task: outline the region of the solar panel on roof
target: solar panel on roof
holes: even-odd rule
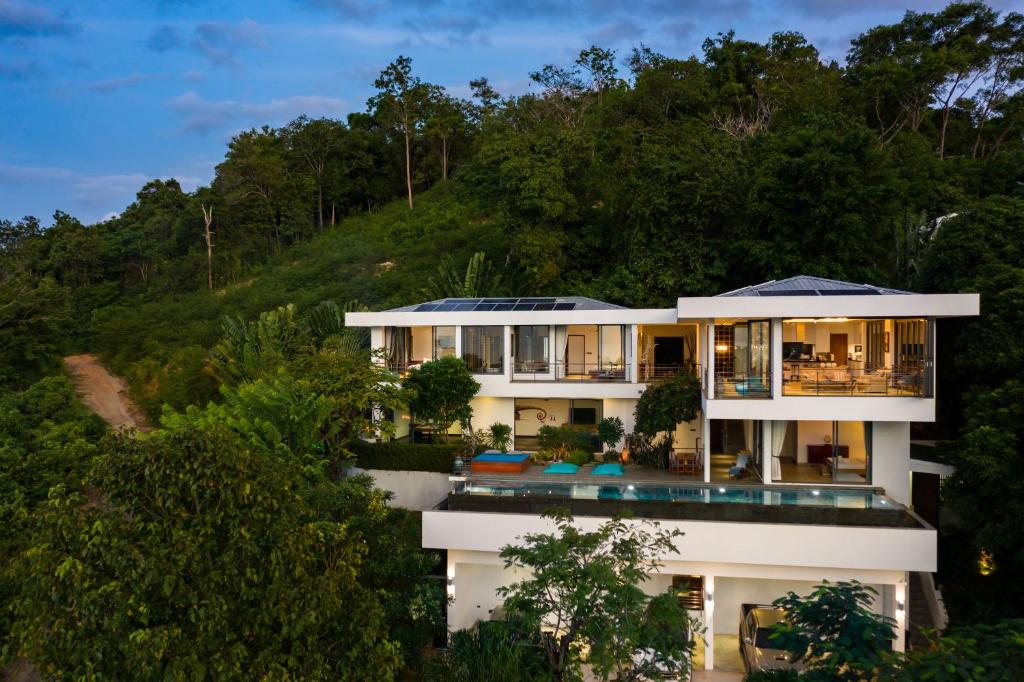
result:
[[[576,306],[576,302],[563,302],[554,304],[554,310],[559,311],[563,311],[574,310]]]
[[[439,304],[436,309],[437,312],[445,312],[454,311],[458,304],[445,302],[446,303]]]
[[[494,304],[494,311],[508,311],[513,310],[515,304],[509,303]]]
[[[454,311],[459,312],[466,312],[474,310],[475,306],[479,304],[476,303],[459,303],[455,305]]]
[[[537,311],[552,311],[555,307],[555,303],[554,302],[550,303],[539,303],[535,305],[534,310]]]
[[[777,290],[771,291],[763,290],[758,292],[758,295],[763,296],[814,296],[818,295],[818,292],[813,290]]]
[[[484,303],[514,303],[519,299],[513,298],[485,298],[481,300]]]
[[[516,311],[532,311],[536,304],[532,303],[521,302],[514,305],[513,310]]]
[[[535,304],[542,303],[554,303],[557,301],[553,298],[531,298],[523,298],[519,299],[519,303],[531,303]]]
[[[496,304],[492,303],[484,302],[476,305],[473,309],[475,311],[490,311],[494,310]]]
[[[416,309],[417,312],[425,312],[434,311],[437,307],[438,304],[432,303],[426,303],[418,306]]]

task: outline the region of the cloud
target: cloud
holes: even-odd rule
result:
[[[43,70],[36,61],[23,59],[16,59],[9,62],[0,62],[0,80],[4,80],[21,82],[35,79],[43,75]]]
[[[615,22],[604,25],[588,35],[586,39],[593,44],[607,46],[629,41],[637,41],[646,30],[630,18],[626,18]]]
[[[361,20],[366,21],[378,15],[389,8],[392,3],[377,0],[298,0],[299,4],[312,8],[332,12],[344,18]]]
[[[155,28],[151,33],[146,42],[146,46],[151,49],[158,52],[165,52],[180,47],[184,44],[184,40],[176,26],[169,25],[162,25]]]
[[[214,65],[235,64],[235,55],[239,50],[250,47],[262,48],[266,46],[264,39],[264,31],[256,22],[247,18],[236,24],[217,22],[202,23],[196,26],[191,44]]]
[[[208,101],[191,91],[169,100],[168,106],[183,117],[183,128],[187,133],[202,134],[235,126],[244,126],[268,124],[282,124],[302,114],[313,116],[339,116],[348,104],[342,99],[314,95],[279,98],[264,102],[246,102],[234,100]]]
[[[853,3],[846,0],[788,0],[787,4],[807,16],[818,18],[833,18],[878,11],[892,11],[895,22],[907,11],[918,11],[939,10],[948,4],[947,0],[859,0]]]
[[[674,43],[679,44],[686,43],[694,34],[697,29],[696,23],[689,19],[682,18],[668,21],[661,26],[662,30]]]
[[[17,0],[0,0],[0,39],[11,37],[55,36],[70,35],[76,32],[79,28],[77,24],[71,21],[65,16],[56,16],[49,9]]]
[[[137,73],[124,76],[111,78],[91,83],[86,86],[91,91],[102,94],[107,94],[123,88],[131,87],[150,80],[165,78],[168,74],[158,73],[143,74]]]

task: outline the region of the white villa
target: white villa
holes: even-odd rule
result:
[[[798,275],[709,297],[680,298],[673,309],[630,309],[583,297],[446,299],[379,312],[349,313],[347,325],[370,328],[372,347],[386,349],[387,362],[397,373],[446,354],[463,358],[482,386],[473,406],[476,429],[498,422],[512,426],[516,450],[537,450],[537,431],[542,425],[595,425],[604,417],[619,417],[631,433],[634,407],[649,381],[685,371],[698,375],[703,388],[701,416],[676,428],[669,470],[628,467],[626,477],[542,475],[537,467],[519,474],[454,476],[452,492],[423,514],[423,547],[446,550],[450,604],[447,623],[454,630],[488,619],[499,602],[494,589],[517,578],[503,568],[498,552],[519,536],[548,527],[540,512],[552,503],[571,508],[582,526],[595,526],[622,506],[684,532],[678,553],[661,557],[665,566],[646,583],[651,593],[686,584],[690,596],[687,605],[706,626],[697,664],[708,670],[736,669],[741,603],[768,603],[792,590],[804,595],[823,580],[857,580],[878,590],[877,610],[897,620],[897,650],[904,648],[911,576],[918,573],[928,586],[937,561],[936,530],[914,511],[913,471],[936,474],[935,466],[911,458],[910,423],[935,421],[936,319],[979,314],[978,294],[928,295]],[[415,428],[409,415],[395,415],[401,437]],[[729,472],[745,464],[741,478]]]

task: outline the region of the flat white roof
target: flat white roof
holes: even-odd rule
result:
[[[843,317],[954,317],[979,315],[981,297],[977,294],[908,294],[894,295],[815,295],[727,296],[680,298],[677,305],[678,319],[727,318]]]
[[[375,312],[346,313],[346,325],[356,327],[396,326],[477,325],[520,325],[535,324],[546,325],[595,324],[672,324],[678,321],[675,308],[657,309],[641,309],[616,308],[596,310],[590,309],[558,311],[509,311],[423,312],[412,310],[398,310]]]

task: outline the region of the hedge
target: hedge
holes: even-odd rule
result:
[[[366,469],[452,473],[455,456],[466,449],[465,443],[458,441],[446,444],[421,444],[399,441],[380,443],[373,443],[357,440],[349,444],[349,449],[355,454],[357,466]]]

